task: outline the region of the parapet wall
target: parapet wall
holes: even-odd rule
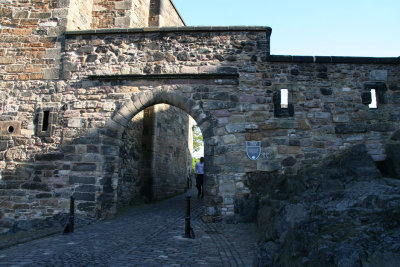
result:
[[[170,27],[155,29],[110,29],[69,32],[62,36],[62,74],[51,80],[43,77],[38,80],[20,80],[16,72],[10,71],[10,67],[18,64],[1,64],[2,77],[16,76],[15,80],[1,82],[2,99],[0,154],[0,166],[2,177],[0,185],[1,224],[8,227],[16,221],[50,217],[67,210],[70,195],[77,197],[77,213],[101,218],[114,213],[120,200],[122,175],[121,162],[127,159],[120,156],[133,118],[143,110],[156,104],[164,103],[180,108],[196,120],[205,139],[206,175],[206,191],[204,215],[206,219],[220,219],[235,215],[237,203],[249,193],[246,178],[247,173],[257,171],[296,174],[299,169],[319,164],[327,157],[359,143],[367,144],[368,151],[377,162],[386,158],[385,145],[400,126],[400,71],[398,59],[376,59],[372,61],[332,62],[319,62],[291,57],[290,61],[269,55],[269,45],[271,29],[266,27]],[[256,160],[250,160],[246,150],[246,141],[260,141],[261,154]],[[370,109],[364,96],[376,88],[379,102],[377,109]],[[289,89],[289,109],[281,108],[278,97],[281,89]],[[130,162],[138,161],[131,154]]]

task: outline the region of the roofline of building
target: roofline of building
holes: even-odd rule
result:
[[[183,18],[173,2],[173,0],[169,0],[171,4],[175,10],[177,14],[181,20],[184,25],[185,27],[186,25],[186,24]]]
[[[155,27],[133,28],[112,28],[96,29],[88,30],[70,31],[66,31],[64,34],[67,36],[82,35],[111,34],[118,34],[141,33],[154,33],[177,32],[229,32],[252,31],[266,32],[270,35],[272,31],[271,27],[257,26],[181,26],[177,27],[173,27]]]
[[[364,57],[342,56],[304,56],[282,55],[271,55],[265,60],[271,62],[278,62],[301,63],[332,63],[341,64],[339,63],[346,64],[400,64],[400,57]]]

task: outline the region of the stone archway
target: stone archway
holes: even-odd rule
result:
[[[182,110],[193,118],[201,130],[203,134],[205,148],[206,164],[205,199],[204,203],[206,207],[204,215],[207,220],[214,220],[220,216],[217,193],[218,191],[217,174],[213,165],[213,160],[212,149],[208,148],[208,142],[214,135],[213,125],[215,120],[212,116],[210,112],[204,111],[200,105],[194,101],[185,97],[182,94],[167,90],[159,89],[140,92],[132,96],[115,114],[106,124],[106,126],[102,132],[102,145],[109,146],[113,144],[115,150],[119,150],[122,142],[121,138],[125,130],[134,116],[149,107],[158,104],[167,104]],[[103,209],[98,211],[101,217],[109,213],[115,213],[118,200],[118,182],[121,178],[117,172],[117,168],[103,168],[102,176],[102,180],[112,185],[112,189],[108,186],[109,190],[101,195],[97,198],[98,208]],[[105,162],[105,165],[118,166],[119,157],[113,157],[114,162]],[[103,154],[104,160],[107,161],[107,155]]]

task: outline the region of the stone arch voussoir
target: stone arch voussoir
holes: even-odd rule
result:
[[[211,116],[201,108],[195,101],[175,92],[160,89],[156,89],[138,93],[132,96],[115,114],[106,124],[106,128],[111,132],[113,137],[120,138],[124,130],[127,126],[132,118],[141,111],[153,105],[163,103],[171,105],[181,109],[191,116],[198,124],[202,131],[207,129],[204,123],[211,120]]]
[[[196,122],[203,134],[205,146],[205,153],[210,154],[210,151],[213,151],[214,147],[207,149],[209,141],[215,136],[216,119],[212,115],[210,111],[204,110],[200,102],[188,98],[181,93],[170,90],[165,90],[161,88],[151,90],[143,91],[133,95],[127,102],[114,113],[113,117],[108,120],[102,133],[104,134],[104,139],[109,143],[110,139],[114,140],[112,145],[118,150],[123,134],[133,117],[145,109],[156,104],[168,104],[182,110],[191,116]],[[211,154],[207,161],[209,169],[211,172],[209,176],[209,183],[213,189],[209,191],[217,194],[216,174],[212,155]],[[215,215],[220,215],[218,204],[214,201],[205,201],[211,203],[205,203],[205,204],[211,212],[207,212],[206,216],[211,215],[211,217],[215,217]],[[112,176],[115,179],[119,179],[117,174],[115,173],[104,173],[104,175]],[[115,202],[117,197],[114,192]],[[119,162],[115,162],[116,167]],[[115,160],[119,161],[116,157]]]

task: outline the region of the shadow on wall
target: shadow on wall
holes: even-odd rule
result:
[[[159,109],[161,115],[145,118],[146,110],[134,117],[119,139],[116,131],[106,127],[98,129],[92,127],[97,121],[88,122],[87,129],[83,129],[74,134],[82,136],[76,137],[67,130],[63,132],[63,137],[61,151],[35,155],[28,161],[22,161],[23,157],[9,163],[15,167],[3,170],[0,185],[1,192],[0,201],[0,229],[11,229],[11,232],[57,226],[66,222],[68,216],[70,195],[74,196],[77,202],[77,224],[86,223],[95,218],[102,218],[115,214],[117,207],[137,203],[138,196],[145,195],[144,199],[150,200],[163,198],[185,191],[187,172],[191,167],[191,160],[187,152],[187,142],[182,142],[182,138],[187,140],[188,131],[183,129],[182,125],[188,123],[188,114],[177,108],[164,105],[147,108],[147,113],[150,114],[149,110]],[[53,138],[46,136],[42,136],[42,142],[56,142]],[[172,167],[178,157],[183,161],[176,161],[181,165],[178,169]],[[146,177],[147,166],[152,173],[150,177]],[[170,138],[172,142],[164,142]],[[155,138],[158,134],[162,138]],[[137,142],[137,136],[141,142]]]
[[[365,145],[357,145],[338,155],[333,156],[321,163],[320,167],[304,168],[297,176],[287,176],[278,174],[261,172],[248,174],[247,182],[250,189],[252,197],[258,199],[257,216],[257,222],[263,233],[263,241],[259,244],[258,257],[258,266],[297,266],[326,264],[330,266],[356,266],[361,262],[366,266],[396,266],[400,264],[400,255],[397,242],[400,232],[400,213],[397,208],[400,204],[400,172],[393,178],[384,178],[376,167],[374,162],[367,152]],[[400,145],[398,141],[387,145]],[[392,264],[387,265],[389,257]],[[396,165],[400,165],[398,156]],[[395,160],[389,156],[388,160]]]

